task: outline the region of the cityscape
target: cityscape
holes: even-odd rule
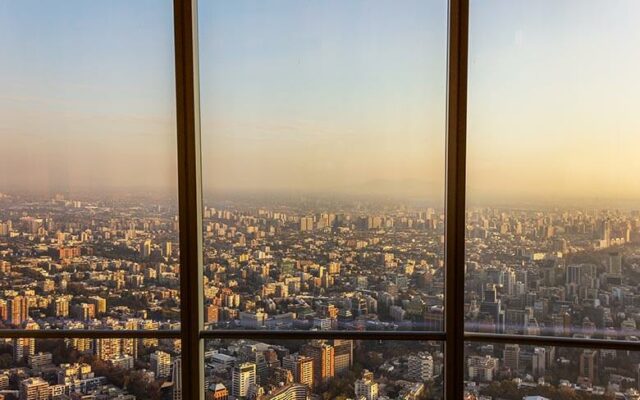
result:
[[[247,198],[207,202],[203,211],[204,259],[204,319],[206,329],[273,330],[442,331],[444,318],[444,210],[418,203],[409,205],[379,198],[335,199],[292,196],[263,199]],[[178,219],[176,205],[166,201],[132,197],[118,200],[73,199],[58,193],[50,198],[3,193],[0,199],[0,319],[3,327],[45,330],[92,329],[127,330],[180,330]],[[588,338],[638,340],[640,261],[640,212],[631,210],[490,208],[467,209],[465,317],[467,331]],[[335,340],[298,341],[207,340],[204,360],[207,397],[214,399],[442,399],[443,350],[438,342]],[[180,399],[180,341],[176,339],[28,339],[5,339],[0,348],[0,393],[6,398],[42,399],[33,393],[48,393],[46,398]],[[466,343],[466,389],[469,399],[510,398],[538,395],[552,398],[639,399],[640,354],[623,351]]]
[[[203,389],[206,400],[447,400],[450,382],[463,385],[464,400],[640,400],[640,352],[580,347],[570,338],[637,343],[640,339],[640,248],[639,121],[634,105],[640,103],[638,0],[493,0],[453,2],[442,0],[354,0],[204,1],[112,0],[99,2],[22,0],[2,2],[0,15],[0,329],[12,331],[0,339],[0,400],[184,400],[192,400],[193,386]],[[450,183],[466,197],[463,316],[446,306],[445,194]],[[180,222],[202,223],[202,309],[203,331],[193,333],[192,304],[181,291]],[[462,320],[467,333],[543,337],[555,346],[508,343],[511,337],[488,342],[467,334],[463,361],[445,354],[445,342],[429,339],[459,337],[445,330],[445,317]],[[182,196],[203,191],[201,221],[180,221],[177,192]],[[203,347],[202,374],[193,374],[195,342]],[[445,386],[445,365],[463,369],[463,382],[448,368]]]

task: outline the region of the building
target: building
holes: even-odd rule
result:
[[[171,355],[165,352],[159,350],[150,355],[150,359],[151,369],[154,373],[157,378],[166,378],[171,376]]]
[[[220,317],[220,310],[218,306],[214,305],[208,305],[205,310],[205,323],[216,323],[219,321]]]
[[[532,359],[532,372],[535,377],[544,377],[546,370],[546,357],[547,359],[546,349],[542,347],[536,347],[533,352]]]
[[[472,356],[468,357],[467,362],[468,373],[469,379],[487,382],[493,381],[496,372],[497,372],[499,363],[497,358],[488,355],[484,356]]]
[[[284,357],[282,360],[284,368],[292,372],[294,382],[306,385],[310,388],[312,388],[314,384],[313,358],[297,354],[293,354]]]
[[[100,313],[105,313],[107,309],[107,300],[99,296],[92,296],[90,297],[89,298],[89,302],[94,305],[94,312],[99,314]]]
[[[95,318],[95,305],[87,303],[83,303],[72,306],[72,313],[75,319],[83,321],[88,321]]]
[[[353,363],[353,341],[351,340],[335,339],[333,342],[334,350],[334,354],[335,374],[339,374],[348,371],[352,367]]]
[[[20,362],[35,354],[36,338],[17,338],[12,341],[13,345],[13,349],[14,361]],[[30,321],[25,324],[24,328],[28,330],[38,330],[39,326],[36,322]]]
[[[362,373],[362,378],[355,381],[355,387],[354,387],[356,399],[364,398],[366,400],[378,400],[378,383],[375,383],[373,373],[365,369]]]
[[[240,312],[240,324],[242,328],[251,329],[260,329],[265,327],[268,316],[262,309],[258,309],[255,313],[249,312]]]
[[[23,380],[20,384],[19,395],[19,400],[49,400],[49,383],[41,378],[37,377]]]
[[[256,364],[248,362],[236,365],[233,369],[232,374],[232,395],[236,397],[243,398],[249,397],[254,394],[254,388],[256,384]]]
[[[7,304],[8,312],[8,319],[10,323],[16,325],[20,325],[27,320],[28,316],[28,303],[27,299],[23,296],[16,296],[8,300]]]
[[[54,300],[51,304],[51,311],[55,317],[65,317],[69,316],[69,302],[68,298],[64,297],[59,297]]]
[[[28,364],[30,367],[35,369],[40,368],[44,366],[52,364],[52,354],[47,352],[40,352],[35,354],[30,354],[27,356]]]
[[[179,356],[175,358],[173,363],[171,373],[173,385],[172,390],[172,400],[182,400],[182,388],[181,361],[181,357]]]
[[[516,371],[519,369],[520,353],[520,348],[518,344],[506,344],[503,353],[503,361],[504,367],[510,368],[512,371]]]
[[[260,396],[259,395],[258,400],[306,400],[307,398],[308,387],[305,385],[293,383],[294,384],[289,384],[277,389],[266,395]]]
[[[434,369],[432,356],[428,353],[424,352],[420,352],[409,356],[408,363],[408,378],[412,380],[417,382],[431,380],[433,377],[433,371]]]
[[[102,360],[111,360],[116,358],[121,355],[121,349],[122,339],[116,338],[101,338],[95,340],[95,353],[98,358]]]
[[[620,253],[618,252],[611,252],[610,254],[609,252],[608,265],[608,270],[607,272],[612,275],[616,275],[617,276],[622,275],[622,257]]]
[[[588,378],[591,383],[595,383],[597,380],[597,351],[592,349],[584,349],[580,356],[579,369],[579,377]]]
[[[152,242],[151,240],[146,240],[141,244],[140,251],[140,256],[143,258],[149,258],[151,254]]]
[[[301,354],[305,355],[313,359],[314,382],[315,386],[335,376],[335,351],[334,347],[320,340],[314,340],[301,348]]]
[[[209,400],[228,400],[229,396],[229,394],[228,390],[223,384],[219,383],[212,385],[206,395],[206,399]]]

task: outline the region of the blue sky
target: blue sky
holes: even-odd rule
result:
[[[425,195],[441,200],[444,171],[446,52],[446,2],[431,0],[342,0],[201,1],[199,12],[204,170],[205,189],[216,191],[239,190],[292,190],[332,192],[391,192],[405,196]],[[640,127],[636,114],[640,93],[638,52],[625,50],[640,46],[640,3],[633,0],[474,0],[471,4],[469,87],[469,185],[471,199],[516,199],[554,196],[627,199],[640,197],[639,158],[634,156]],[[171,1],[3,0],[0,5],[0,159],[0,174],[0,188],[35,187],[47,190],[107,187],[175,189],[175,129],[172,18]]]

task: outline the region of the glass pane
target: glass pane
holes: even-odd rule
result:
[[[332,330],[442,330],[443,297],[443,203],[446,73],[447,1],[202,1],[199,8],[201,76],[205,263],[205,319],[209,328]]]
[[[50,2],[29,0],[3,3],[0,8],[0,142],[0,323],[3,328],[76,329],[167,329],[179,327],[178,245],[172,3],[168,0],[88,2],[77,0]]]
[[[640,119],[633,105],[640,101],[639,56],[633,49],[640,45],[640,30],[636,21],[640,15],[640,3],[631,0],[597,1],[531,1],[491,0],[472,1],[470,19],[470,53],[469,78],[466,303],[467,330],[484,332],[601,338],[637,339],[640,238],[640,183],[637,178],[640,164],[635,153],[639,140]]]
[[[640,395],[638,383],[638,366],[640,362],[640,352],[606,350],[545,346],[531,346],[511,344],[467,343],[465,347],[465,388],[467,399],[531,399],[536,400],[555,399],[636,399]]]
[[[177,374],[180,370],[180,340],[162,339],[151,346],[143,339],[125,339],[119,338],[97,339],[44,339],[22,338],[21,339],[0,339],[0,390],[7,399],[102,399],[134,400],[138,399],[159,400],[169,398],[179,398],[181,387]]]
[[[304,400],[308,397],[320,399],[421,399],[442,399],[443,353],[442,344],[437,342],[391,341],[314,340],[310,341],[297,340],[264,342],[249,340],[207,340],[205,347],[205,375],[206,395],[217,400],[225,395],[248,398],[256,394],[263,394],[262,400],[288,399]]]

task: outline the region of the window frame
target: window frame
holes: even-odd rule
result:
[[[464,332],[464,299],[466,184],[467,95],[469,16],[469,0],[448,0],[446,151],[445,248],[445,287],[444,332],[417,331],[284,331],[204,330],[202,206],[197,20],[197,0],[173,0],[175,61],[178,181],[179,217],[181,330],[46,330],[0,329],[0,337],[52,339],[75,338],[162,338],[181,339],[182,353],[182,399],[204,399],[204,341],[208,339],[252,339],[275,340],[301,339],[405,340],[443,342],[445,351],[444,386],[443,398],[462,398],[464,390],[464,342],[478,342],[640,351],[640,342],[612,340]]]

